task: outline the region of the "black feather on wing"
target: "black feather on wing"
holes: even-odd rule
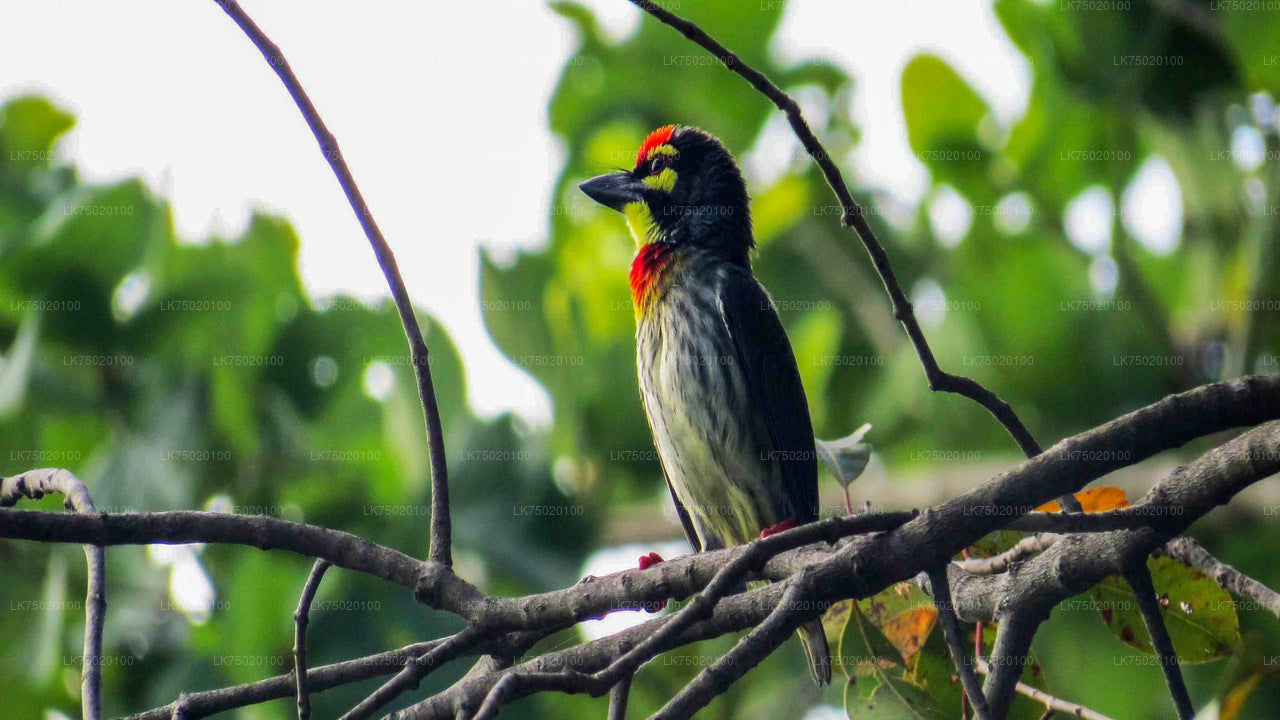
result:
[[[694,552],[700,552],[702,549],[702,545],[693,525],[692,520],[688,512],[679,499],[671,482],[664,466],[663,471],[676,511],[687,539],[692,547]]]
[[[816,520],[818,499],[815,444],[810,417],[794,354],[781,322],[764,288],[747,271],[735,269],[722,275],[717,291],[722,319],[733,341],[737,360],[743,368],[757,412],[761,414],[772,443],[772,448],[782,470],[781,486],[775,492],[774,500],[780,519],[793,518],[801,524]]]

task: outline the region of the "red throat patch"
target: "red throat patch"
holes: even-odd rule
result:
[[[659,278],[674,258],[671,254],[673,246],[667,243],[654,242],[646,244],[639,250],[632,263],[629,275],[629,281],[633,302],[638,317],[647,305]]]
[[[659,128],[651,132],[645,139],[638,150],[636,164],[637,168],[644,161],[648,154],[653,148],[668,142],[673,134],[674,125],[668,125]]]

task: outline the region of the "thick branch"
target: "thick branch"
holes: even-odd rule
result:
[[[1124,455],[1134,463],[1161,448],[1187,441],[1192,429],[1210,433],[1233,421],[1280,412],[1280,406],[1261,407],[1245,382],[1209,386],[1165,400],[1061,444],[996,480],[885,534],[857,537],[833,555],[808,556],[813,590],[805,601],[816,603],[869,595],[921,571],[936,555],[946,559],[973,542],[968,533],[983,535],[1009,518],[1005,510],[973,512],[975,508],[1003,508],[1001,502],[1030,491],[1026,505],[1031,507],[1087,482],[1101,463],[1091,463],[1077,469],[1061,464],[1065,456],[1079,461],[1078,453],[1129,446],[1138,449]],[[985,577],[969,576],[953,564],[949,568],[957,612],[968,621],[993,619],[997,607],[1024,609],[1031,622],[1046,616],[1058,601],[1083,591],[1122,567],[1121,559],[1133,553],[1146,553],[1164,542],[1163,532],[1177,532],[1251,483],[1280,469],[1280,423],[1272,423],[1244,434],[1163,480],[1140,504],[1152,506],[1152,518],[1176,517],[1178,524],[1167,528],[1067,536],[1036,558],[1016,566],[1017,572]],[[662,618],[606,639],[540,657],[513,669],[522,672],[558,672],[571,669],[586,678],[635,646],[668,619]],[[713,614],[658,650],[705,638],[717,625],[725,633],[761,622],[776,606],[780,585],[775,585],[721,600]],[[477,707],[498,679],[491,673],[460,684],[445,693],[394,715],[400,720],[451,717],[457,707]],[[1029,630],[1008,637],[1002,648],[1002,663],[1017,662],[1020,645],[1029,638]],[[719,564],[736,549],[696,556],[690,563],[709,557]],[[684,557],[632,576],[638,586],[644,575],[678,564]],[[534,690],[518,683],[511,700]],[[1001,717],[989,693],[992,716]],[[1018,678],[1012,667],[1001,680]],[[1188,404],[1207,410],[1204,414],[1188,408]],[[1279,378],[1258,381],[1262,383],[1280,383]],[[767,563],[764,576],[772,577]]]
[[[442,427],[429,364],[428,350],[393,253],[385,240],[344,159],[335,138],[328,129],[280,50],[241,8],[236,0],[215,0],[255,45],[284,84],[302,114],[339,182],[376,256],[389,287],[408,340],[426,426],[432,481],[431,537],[429,559],[448,567],[452,565],[451,546],[451,526],[448,496],[447,470]]]

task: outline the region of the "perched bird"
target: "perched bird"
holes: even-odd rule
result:
[[[667,126],[653,131],[640,146],[634,168],[594,178],[579,186],[593,200],[622,213],[638,246],[629,275],[637,328],[637,365],[642,399],[669,489],[685,532],[695,550],[711,550],[739,544],[816,518],[818,501],[814,434],[793,351],[767,292],[751,273],[750,255],[754,242],[745,183],[731,155],[715,137],[693,127]],[[830,658],[821,622],[815,619],[798,629],[813,679],[821,687],[831,681]]]

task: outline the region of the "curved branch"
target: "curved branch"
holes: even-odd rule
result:
[[[399,551],[379,545],[349,533],[267,516],[245,516],[222,513],[186,511],[63,516],[57,513],[0,509],[0,537],[50,542],[93,543],[105,546],[115,545],[217,543],[249,546],[264,550],[277,549],[326,560],[337,566],[371,575],[415,591],[426,564]]]
[[[106,608],[105,593],[105,550],[101,544],[84,543],[87,573],[85,629],[82,664],[82,713],[84,720],[101,720],[101,665],[102,639]],[[21,498],[40,499],[44,494],[57,493],[64,495],[64,507],[82,516],[96,516],[98,512],[84,484],[67,469],[42,468],[0,480],[0,508],[12,506]]]
[[[325,124],[280,50],[241,8],[236,0],[215,0],[249,38],[281,80],[308,124],[370,243],[387,282],[407,337],[425,420],[431,469],[432,505],[429,559],[448,567],[452,566],[451,543],[451,525],[448,494],[448,480],[442,426],[429,365],[428,349],[393,253],[383,236],[346,163],[335,138]]]
[[[307,675],[306,646],[306,631],[309,621],[310,607],[324,574],[331,565],[327,560],[317,559],[304,585],[294,616],[295,624],[295,639],[293,651],[295,660],[294,670],[296,693],[296,701],[299,720],[309,720],[311,712]]]

